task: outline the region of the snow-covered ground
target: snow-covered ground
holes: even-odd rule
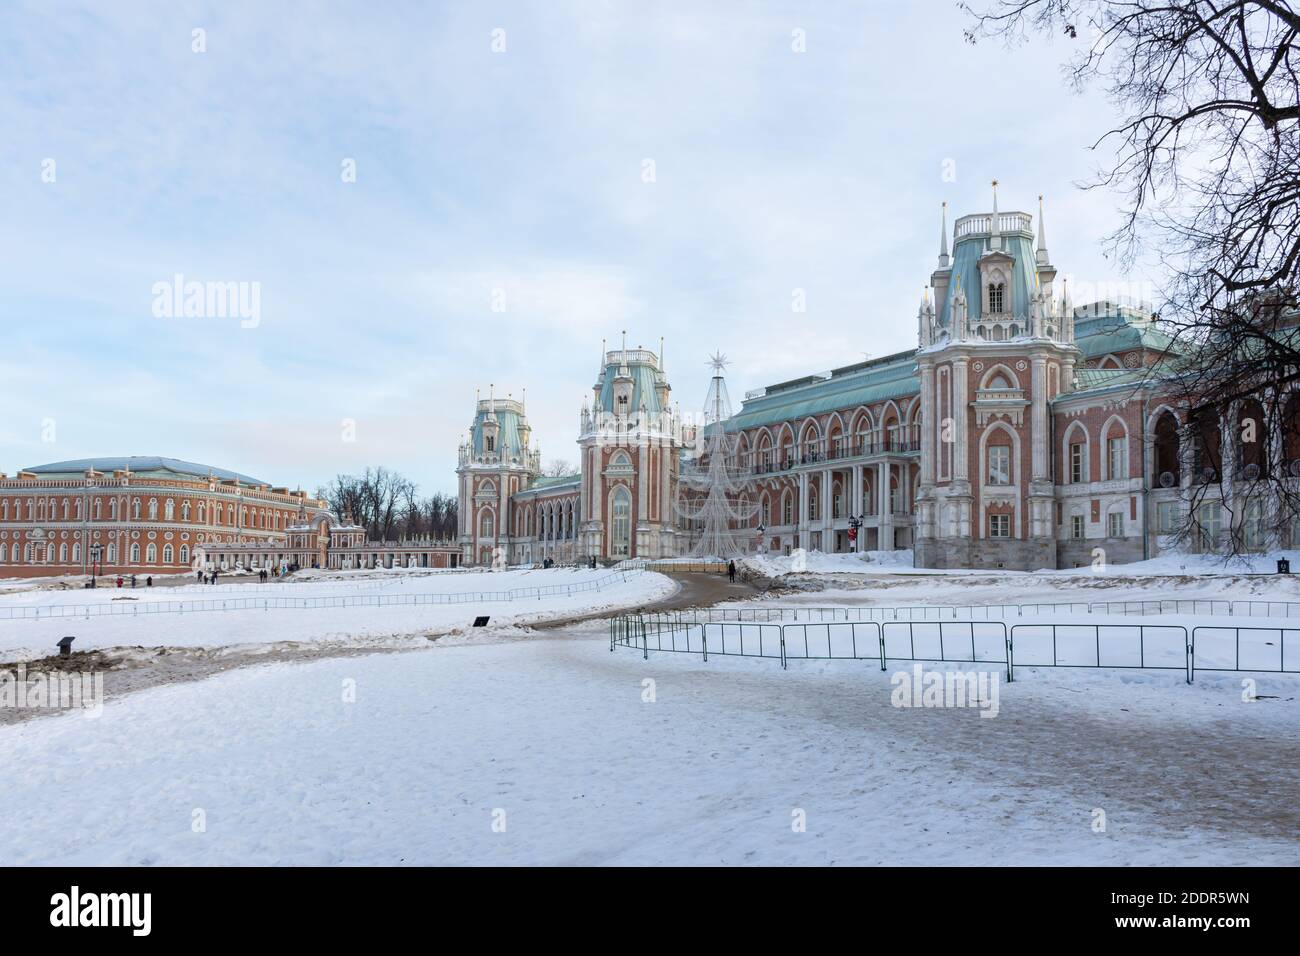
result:
[[[97,720],[74,714],[0,728],[0,750],[11,768],[0,818],[0,864],[952,864],[1293,864],[1300,846],[1294,774],[1300,749],[1296,678],[1260,678],[1259,694],[1280,697],[1244,703],[1238,678],[1209,677],[1189,687],[1176,675],[1040,670],[1001,688],[996,719],[969,708],[895,708],[891,674],[861,663],[798,663],[785,672],[767,662],[610,653],[602,628],[588,627],[550,636],[300,664],[272,664],[111,700]]]
[[[493,626],[524,624],[598,610],[634,607],[672,594],[678,585],[656,572],[636,571],[617,575],[606,569],[549,569],[457,574],[392,576],[388,585],[377,589],[373,577],[332,578],[293,585],[244,585],[185,588],[98,589],[90,591],[31,591],[0,596],[0,660],[16,660],[49,655],[60,637],[74,634],[78,651],[121,646],[207,647],[300,641],[364,644],[455,630],[469,626],[477,615],[489,615]],[[168,606],[179,600],[199,606],[267,597],[377,599],[389,602],[438,595],[458,598],[484,592],[497,596],[458,603],[367,603],[343,607],[199,610],[176,613],[147,613],[149,605]],[[6,607],[38,607],[47,615],[86,605],[124,609],[124,613],[59,616],[30,619],[3,619]],[[530,595],[534,588],[573,588],[573,593]],[[510,600],[498,595],[517,592]]]

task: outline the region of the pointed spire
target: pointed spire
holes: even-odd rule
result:
[[[664,357],[664,337],[661,336],[660,344],[659,367],[661,373],[665,372]]]
[[[1049,260],[1045,235],[1045,224],[1043,206],[1043,197],[1040,193],[1039,200],[1038,233],[1036,255],[1036,263],[1040,265],[1045,265],[1049,263]]]
[[[945,200],[941,205],[941,246],[938,259],[939,269],[946,269],[950,267],[951,261],[948,248],[946,217],[946,210],[947,204]]]
[[[998,180],[994,179],[991,184],[993,192],[993,209],[990,226],[991,240],[990,247],[993,249],[1001,249],[1001,241],[997,192]]]

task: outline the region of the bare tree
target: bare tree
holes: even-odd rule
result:
[[[1033,33],[1058,33],[1080,44],[1066,71],[1075,88],[1100,81],[1121,119],[1092,144],[1107,160],[1089,188],[1110,188],[1122,195],[1123,221],[1108,242],[1122,266],[1155,257],[1165,272],[1157,325],[1170,338],[1166,358],[1148,368],[1143,390],[1175,405],[1182,412],[1178,470],[1161,472],[1166,483],[1175,477],[1191,500],[1178,530],[1182,537],[1208,537],[1200,506],[1222,507],[1228,519],[1220,542],[1233,552],[1279,541],[1300,514],[1293,468],[1300,472],[1300,444],[1295,441],[1297,407],[1291,397],[1300,369],[1297,293],[1300,284],[1300,13],[1289,0],[993,0],[980,12],[961,4],[975,19],[966,39],[1023,40]]]
[[[541,476],[548,477],[566,477],[577,473],[577,468],[571,463],[565,460],[559,459],[548,462],[542,469]]]

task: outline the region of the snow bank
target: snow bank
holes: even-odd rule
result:
[[[372,581],[357,580],[351,588],[344,582],[273,586],[271,594],[324,598],[383,594],[385,601],[430,594],[457,596],[476,591],[495,592],[542,587],[600,585],[599,589],[505,600],[490,597],[466,603],[361,605],[344,607],[218,610],[176,613],[0,620],[0,659],[11,660],[48,655],[63,635],[77,636],[77,651],[120,646],[218,646],[300,641],[363,643],[409,640],[410,636],[446,632],[468,626],[478,615],[490,615],[492,626],[514,626],[608,609],[635,607],[671,595],[678,587],[671,579],[654,572],[631,572],[622,581],[605,569],[549,569],[472,575],[404,576],[377,592]],[[101,589],[79,592],[32,592],[0,597],[0,607],[10,604],[57,606],[95,602],[134,608],[160,601],[236,598],[250,585],[200,588],[202,593],[177,595],[174,589]],[[247,592],[261,598],[263,591]]]
[[[828,554],[815,550],[791,555],[758,555],[747,557],[740,563],[755,573],[767,577],[775,577],[792,573],[829,573],[870,574],[912,568],[913,554],[912,550],[886,551],[871,551],[843,554]]]

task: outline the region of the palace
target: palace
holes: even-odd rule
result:
[[[11,478],[0,472],[0,577],[35,577],[73,575],[162,575],[237,568],[289,568],[457,567],[461,555],[455,542],[420,540],[369,542],[364,529],[330,512],[328,502],[228,470],[164,457],[134,456],[57,462],[24,469]]]
[[[1245,448],[1235,439],[1247,415],[1266,421],[1260,401],[1280,403],[1284,413],[1266,420],[1298,422],[1300,398],[1264,395],[1211,420],[1164,400],[1146,369],[1166,356],[1171,344],[1146,308],[1105,300],[1075,307],[1049,256],[1040,198],[1037,229],[1030,213],[998,211],[995,192],[993,210],[957,218],[949,240],[945,211],[937,262],[917,312],[918,348],[754,390],[725,425],[754,515],[744,541],[767,552],[911,549],[916,567],[1033,569],[1087,566],[1101,553],[1111,564],[1139,560],[1173,548],[1197,497],[1195,549],[1217,550],[1230,532],[1249,550],[1281,545],[1265,533],[1267,501],[1224,502],[1238,477],[1266,467],[1300,474],[1300,426]],[[522,402],[481,399],[459,459],[460,547],[465,564],[667,557],[689,553],[693,529],[676,508],[679,471],[694,453],[694,431],[673,408],[661,353],[627,348],[603,353],[590,405],[584,402],[578,428],[579,473],[543,479]],[[1215,488],[1193,496],[1193,484],[1213,481]],[[1300,527],[1286,537],[1300,545]]]
[[[57,462],[23,469],[12,478],[0,473],[0,576],[32,577],[77,574],[126,574],[159,575],[189,572],[204,549],[243,541],[284,542],[289,528],[327,509],[326,502],[228,470],[162,457],[133,456]]]

